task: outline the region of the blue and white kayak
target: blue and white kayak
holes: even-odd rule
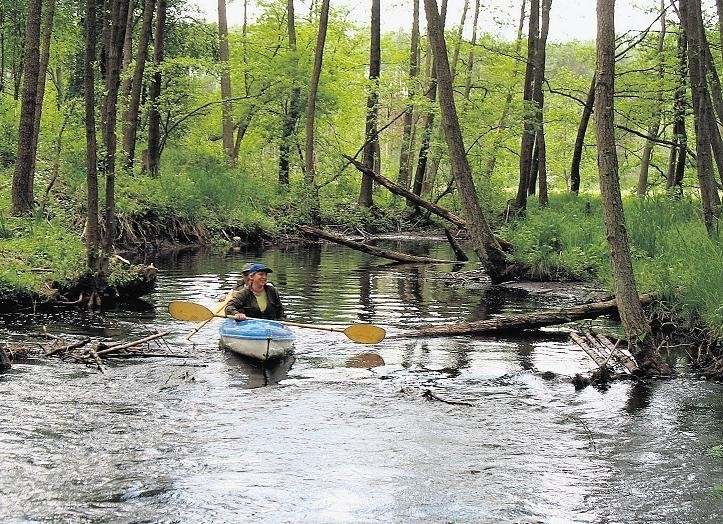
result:
[[[220,328],[220,342],[223,347],[233,352],[246,357],[262,361],[277,359],[291,352],[295,338],[293,331],[279,322],[262,319],[250,319],[238,322],[232,319],[226,319]]]

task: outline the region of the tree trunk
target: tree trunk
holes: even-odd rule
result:
[[[708,116],[707,121],[710,129],[711,143],[718,173],[723,184],[723,140],[721,137],[716,116],[716,114],[719,120],[723,120],[723,98],[719,76],[716,68],[701,19],[699,30],[701,37],[701,62],[703,71],[708,82],[709,89],[708,90],[709,98],[705,100]]]
[[[701,49],[702,41],[700,33],[701,17],[700,4],[698,0],[680,0],[680,6],[681,18],[685,20],[685,29],[688,41],[688,57],[696,136],[696,150],[698,178],[705,224],[710,236],[716,235],[716,223],[720,216],[721,201],[714,181],[711,148],[710,125],[708,121],[711,116],[706,102],[709,98],[705,78],[705,67],[701,60]]]
[[[95,84],[96,10],[95,0],[86,0],[85,31],[84,89],[86,150],[87,170],[87,218],[85,230],[85,241],[87,249],[87,262],[89,270],[95,274],[100,270],[99,257],[99,206],[97,160],[97,141],[95,115]]]
[[[528,30],[527,61],[523,92],[524,116],[524,123],[520,149],[519,174],[518,188],[514,206],[517,211],[524,212],[526,207],[528,187],[532,163],[532,158],[535,140],[535,124],[536,104],[534,100],[534,89],[536,58],[535,54],[538,47],[537,42],[539,38],[539,19],[540,15],[539,0],[531,0]]]
[[[136,4],[136,0],[130,0],[126,23],[126,30],[123,45],[121,71],[127,71],[130,66],[132,59],[133,31],[134,23],[134,13]],[[123,75],[120,88],[120,97],[124,100],[128,98],[131,88],[131,78],[127,75]]]
[[[367,108],[365,128],[365,142],[363,150],[363,161],[366,167],[377,172],[379,162],[378,153],[378,136],[377,131],[379,79],[381,60],[380,35],[380,0],[372,0],[371,13],[370,63],[369,68],[369,92],[367,100]],[[372,178],[367,175],[362,175],[358,205],[365,207],[371,207],[373,202],[372,196],[373,184]]]
[[[637,196],[641,198],[647,195],[649,166],[651,161],[654,142],[652,141],[658,136],[661,116],[662,102],[662,94],[660,91],[656,98],[656,105],[652,117],[652,121],[648,129],[648,135],[649,139],[646,140],[641,157],[641,163],[637,186]],[[657,79],[661,82],[664,76],[664,47],[666,31],[665,4],[664,0],[660,1],[660,17],[661,29],[658,38],[658,64]]]
[[[685,123],[687,104],[687,95],[686,80],[688,75],[687,60],[687,40],[684,27],[681,23],[677,40],[677,74],[678,84],[675,89],[673,113],[673,141],[676,145],[671,149],[666,177],[666,190],[677,188],[678,195],[682,197],[682,184],[687,154],[687,134]]]
[[[132,171],[135,155],[135,148],[138,125],[140,100],[149,42],[152,26],[153,14],[155,6],[155,0],[145,0],[143,10],[143,17],[138,47],[135,58],[135,68],[131,83],[128,104],[124,116],[123,148],[125,155],[125,168]]]
[[[462,40],[463,42],[463,32],[467,14],[469,6],[469,0],[464,0],[462,12],[459,26],[457,32],[457,39],[456,39],[451,67],[451,74],[453,83],[456,77],[456,73],[457,65],[459,60],[459,56]]]
[[[412,190],[417,196],[423,196],[423,190],[427,173],[427,167],[429,158],[431,141],[433,136],[435,113],[432,108],[436,105],[437,95],[437,75],[436,56],[430,51],[428,51],[427,59],[429,82],[426,94],[429,102],[429,108],[426,112],[424,117],[420,147]],[[447,0],[442,0],[442,29],[444,29]]]
[[[37,160],[39,135],[42,116],[43,104],[49,60],[51,39],[55,12],[55,0],[48,0],[45,7],[43,32],[42,36],[38,78],[37,97],[32,136],[33,140],[32,147],[33,154],[32,159],[31,173],[35,172]],[[30,187],[29,199],[33,199],[33,191]]]
[[[533,194],[535,187],[534,178],[538,178],[541,188],[538,198],[541,206],[546,205],[548,200],[547,189],[546,148],[544,129],[544,98],[543,85],[545,80],[546,42],[549,30],[549,17],[552,0],[542,0],[541,11],[541,26],[535,54],[535,78],[533,98],[535,102],[535,147],[536,151],[535,158],[535,167],[532,172],[528,189],[528,194]]]
[[[638,294],[633,270],[627,235],[618,175],[618,164],[614,132],[614,81],[615,67],[614,0],[597,0],[597,57],[596,74],[595,119],[598,148],[598,165],[603,216],[612,268],[614,290],[622,323],[630,341],[632,353],[640,363],[655,362],[656,371],[668,371],[655,352],[651,339],[651,328],[644,314]]]
[[[409,189],[411,170],[411,161],[410,154],[414,143],[413,126],[413,120],[414,106],[413,102],[416,92],[416,84],[418,75],[419,63],[419,0],[413,0],[413,20],[411,36],[409,74],[408,102],[405,111],[403,122],[403,131],[402,142],[400,150],[400,159],[398,179],[398,184],[405,189]]]
[[[223,145],[224,151],[230,163],[233,165],[233,152],[234,148],[233,139],[233,122],[232,118],[233,108],[231,100],[232,96],[230,68],[230,55],[228,41],[228,34],[226,10],[226,0],[218,0],[219,59],[221,67],[220,80],[221,78],[222,118],[222,129]]]
[[[468,162],[454,102],[452,81],[444,36],[442,20],[437,9],[436,0],[425,0],[425,10],[427,19],[429,40],[435,57],[443,129],[449,151],[452,173],[457,186],[472,246],[493,282],[500,281],[507,266],[506,257],[496,240],[492,231],[485,219],[479,204],[476,191]]]
[[[472,77],[475,60],[475,55],[474,51],[477,40],[477,29],[479,18],[480,6],[481,0],[475,0],[475,7],[473,19],[472,35],[469,55],[466,70],[465,80],[464,99],[469,101],[472,85]],[[523,0],[523,11],[524,7],[525,0]]]
[[[164,47],[167,4],[167,0],[158,0],[156,11],[156,17],[154,39],[154,72],[151,79],[149,90],[148,141],[147,153],[144,167],[152,177],[158,176],[160,156],[160,120],[159,101],[161,90],[161,66],[164,59]]]
[[[329,0],[322,0],[313,69],[309,87],[306,112],[306,127],[305,132],[306,136],[305,159],[305,183],[310,193],[310,204],[311,220],[313,225],[320,225],[320,207],[318,187],[316,183],[314,148],[314,132],[316,100],[322,67],[325,42],[328,24],[329,10]]]
[[[382,249],[358,242],[353,241],[340,236],[310,226],[300,225],[299,229],[305,233],[315,236],[334,243],[348,247],[355,250],[397,262],[426,263],[451,263],[456,261],[409,255],[404,253]]]
[[[105,98],[102,115],[103,119],[102,124],[104,142],[105,156],[102,162],[102,170],[106,178],[105,191],[105,232],[103,242],[103,256],[102,261],[104,268],[112,251],[115,237],[115,168],[117,144],[116,130],[118,93],[120,82],[120,73],[122,58],[122,42],[124,41],[129,0],[120,0],[114,3],[112,15],[108,22],[113,25],[110,34],[110,46],[107,53],[106,61]]]
[[[573,150],[573,155],[571,165],[570,181],[571,181],[570,191],[575,194],[579,193],[580,183],[580,167],[584,145],[584,141],[590,118],[593,111],[595,100],[596,75],[593,75],[590,88],[585,103],[578,128],[575,142]]]
[[[279,149],[279,184],[287,187],[290,183],[290,155],[294,137],[294,133],[301,111],[301,90],[296,83],[296,79],[294,79],[294,85],[291,89],[287,106],[284,114],[284,118],[282,126],[282,134]],[[294,75],[296,73],[298,62],[296,33],[295,28],[295,19],[294,0],[287,0],[287,29],[289,45],[289,52],[293,55]]]
[[[542,327],[563,324],[584,319],[593,319],[605,315],[615,313],[619,308],[618,300],[613,299],[604,301],[563,308],[518,314],[505,315],[494,318],[469,322],[442,325],[398,334],[388,335],[386,339],[395,338],[447,336],[470,335],[503,332],[519,332],[520,330],[535,329]],[[648,304],[655,300],[655,294],[641,294],[638,299],[641,304]]]
[[[718,21],[719,37],[719,43],[721,52],[723,55],[723,0],[716,0],[716,9]]]
[[[32,170],[34,155],[32,144],[37,142],[33,136],[34,124],[37,102],[39,76],[41,17],[41,0],[29,0],[28,6],[26,26],[23,80],[23,89],[18,137],[18,151],[12,183],[12,207],[11,211],[14,216],[29,214],[33,207],[33,192],[34,174]]]

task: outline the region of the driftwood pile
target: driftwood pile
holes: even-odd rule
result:
[[[105,342],[93,342],[91,338],[86,338],[74,341],[69,341],[58,336],[46,332],[29,334],[30,336],[43,341],[31,346],[25,345],[12,348],[8,345],[0,346],[0,362],[3,369],[9,369],[13,361],[20,358],[37,357],[56,357],[66,361],[95,366],[99,371],[104,372],[104,360],[109,359],[143,358],[154,357],[177,358],[188,358],[189,355],[172,353],[167,345],[163,341],[163,337],[171,333],[169,330],[164,332],[155,333],[131,342],[109,344]]]

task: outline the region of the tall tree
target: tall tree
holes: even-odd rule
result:
[[[379,173],[379,143],[377,131],[379,78],[381,63],[380,18],[380,0],[372,0],[371,9],[371,25],[369,79],[365,132],[365,142],[363,150],[363,163],[369,169]],[[372,201],[373,179],[365,173],[362,177],[358,205],[365,207],[371,207]]]
[[[29,0],[28,7],[26,29],[23,90],[18,137],[18,151],[12,183],[12,214],[18,216],[30,213],[33,207],[33,192],[34,174],[32,170],[34,155],[32,144],[36,142],[33,137],[35,115],[37,104],[40,58],[41,6],[41,0]]]
[[[679,0],[679,8],[688,40],[688,59],[696,138],[697,171],[705,224],[708,232],[711,236],[716,234],[716,222],[720,218],[721,204],[713,174],[713,166],[711,150],[711,134],[713,127],[709,121],[712,117],[710,109],[710,100],[707,88],[705,63],[700,59],[703,55],[701,48],[703,44],[701,32],[702,26],[702,14],[699,0]]]
[[[573,149],[573,154],[571,162],[570,179],[570,191],[576,195],[579,191],[581,178],[580,175],[580,167],[581,163],[585,137],[594,108],[595,96],[596,76],[593,75],[586,99],[584,103],[582,112]]]
[[[538,177],[540,186],[539,201],[542,206],[547,205],[548,198],[547,189],[547,179],[546,146],[544,130],[544,96],[543,85],[545,81],[546,59],[546,43],[549,30],[550,11],[552,0],[542,0],[541,11],[541,25],[535,53],[535,64],[533,98],[535,106],[535,143],[534,166],[531,170],[528,185],[528,194],[534,194],[536,184]]]
[[[532,164],[535,139],[535,120],[536,106],[533,95],[534,89],[536,58],[535,54],[538,48],[540,7],[539,0],[531,0],[528,28],[527,59],[523,92],[524,116],[524,122],[520,148],[519,173],[518,189],[514,204],[515,209],[522,212],[526,209],[527,195]]]
[[[472,33],[470,49],[466,67],[465,82],[464,97],[465,101],[469,99],[472,86],[472,76],[475,59],[475,47],[477,43],[477,29],[479,18],[481,0],[475,0],[475,6],[473,18]],[[524,6],[525,0],[523,0],[523,12],[524,10]]]
[[[39,63],[37,93],[37,97],[32,136],[33,142],[31,146],[33,150],[31,171],[34,174],[37,161],[37,153],[42,115],[44,95],[45,93],[46,77],[49,61],[51,40],[55,11],[55,0],[47,0],[44,11],[44,20],[41,41],[41,47]],[[30,197],[32,197],[31,191]]]
[[[460,23],[457,29],[457,32],[451,67],[452,80],[454,81],[456,76],[456,69],[458,64],[460,51],[463,39],[463,33],[467,14],[469,7],[469,0],[464,0]]]
[[[219,58],[221,69],[220,77],[221,81],[222,115],[222,129],[223,147],[227,157],[231,163],[234,163],[233,154],[234,147],[233,140],[233,106],[231,100],[232,96],[230,66],[230,54],[229,50],[226,5],[226,0],[218,0],[218,21],[219,43]]]
[[[320,206],[318,188],[316,181],[316,174],[314,150],[316,101],[322,68],[324,50],[328,25],[329,9],[329,0],[322,0],[320,14],[313,69],[309,87],[306,112],[305,145],[305,184],[310,192],[311,204],[311,220],[313,225],[318,225],[320,221]]]
[[[105,95],[102,114],[102,128],[105,154],[102,163],[102,170],[106,180],[105,187],[105,232],[103,240],[103,255],[102,263],[106,264],[112,251],[115,237],[115,169],[117,145],[116,123],[117,119],[117,107],[122,59],[122,44],[125,37],[125,33],[129,0],[117,0],[113,5],[110,16],[105,20],[111,27],[109,34],[109,44],[106,55],[105,80]]]
[[[437,63],[436,65],[437,56],[430,52],[428,57],[431,57],[429,71],[429,80],[426,95],[428,102],[428,108],[425,113],[422,128],[420,149],[417,158],[417,164],[412,188],[412,192],[418,196],[422,196],[427,169],[434,127],[435,113],[434,108],[437,104]],[[447,0],[442,0],[441,12],[440,16],[443,31],[445,23]],[[409,200],[408,205],[413,205]]]
[[[473,248],[493,282],[498,282],[503,278],[507,265],[506,258],[485,218],[480,206],[468,161],[455,105],[451,73],[444,36],[443,23],[435,0],[424,0],[428,31],[428,36],[434,55],[437,66],[437,77],[443,130],[449,152],[453,175],[458,191],[468,230]]]
[[[682,185],[687,153],[687,133],[685,124],[687,105],[687,78],[688,74],[687,61],[687,40],[683,24],[679,28],[676,51],[677,59],[676,89],[674,94],[673,117],[673,146],[670,151],[666,179],[666,190],[676,188],[678,195],[682,197]]]
[[[668,371],[655,352],[651,340],[652,332],[641,305],[634,276],[623,210],[618,173],[618,163],[614,131],[614,85],[615,69],[614,0],[597,0],[597,34],[596,43],[597,51],[595,105],[595,122],[597,138],[599,180],[604,221],[613,275],[613,284],[619,313],[633,353],[638,359],[641,369],[660,371]]]
[[[416,92],[416,85],[419,68],[419,0],[413,0],[413,19],[410,42],[409,81],[407,100],[403,122],[403,126],[402,143],[400,149],[400,156],[398,180],[398,184],[405,189],[409,189],[411,173],[411,160],[410,155],[414,140],[413,128],[414,106],[413,102]]]
[[[97,141],[95,115],[95,59],[96,37],[96,7],[95,0],[86,0],[85,27],[84,89],[85,115],[86,156],[87,168],[87,215],[85,231],[85,240],[87,248],[87,261],[88,267],[92,273],[96,273],[100,270],[99,257],[100,238],[99,229],[99,201],[97,159]]]
[[[138,125],[140,101],[149,42],[152,29],[153,14],[155,6],[155,0],[145,0],[143,7],[143,17],[135,60],[135,66],[132,79],[130,83],[129,99],[123,117],[123,148],[126,157],[124,161],[126,169],[132,169],[134,163],[136,140]],[[128,29],[127,34],[132,33]]]
[[[287,0],[287,28],[289,53],[292,55],[293,73],[292,87],[285,108],[282,127],[282,134],[279,147],[279,185],[288,186],[290,182],[290,156],[291,150],[294,140],[294,132],[302,110],[301,91],[296,79],[298,62],[297,47],[297,41],[295,25],[295,19],[294,0]]]
[[[162,76],[161,67],[164,60],[167,4],[167,0],[158,0],[156,8],[156,16],[154,36],[154,54],[153,63],[154,69],[149,88],[148,142],[146,158],[144,160],[144,169],[153,177],[158,175],[160,156],[160,115],[159,104]]]

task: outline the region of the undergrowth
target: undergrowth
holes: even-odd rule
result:
[[[691,199],[671,200],[663,195],[645,199],[627,198],[624,203],[628,236],[638,290],[657,292],[672,309],[669,313],[671,317],[686,318],[701,322],[719,334],[723,322],[723,246],[719,240],[708,236],[701,216],[700,203]],[[589,195],[566,195],[551,195],[549,207],[539,208],[534,202],[529,202],[527,217],[505,225],[501,232],[514,246],[513,259],[537,268],[538,273],[549,278],[595,279],[612,291],[612,277],[599,197]]]

